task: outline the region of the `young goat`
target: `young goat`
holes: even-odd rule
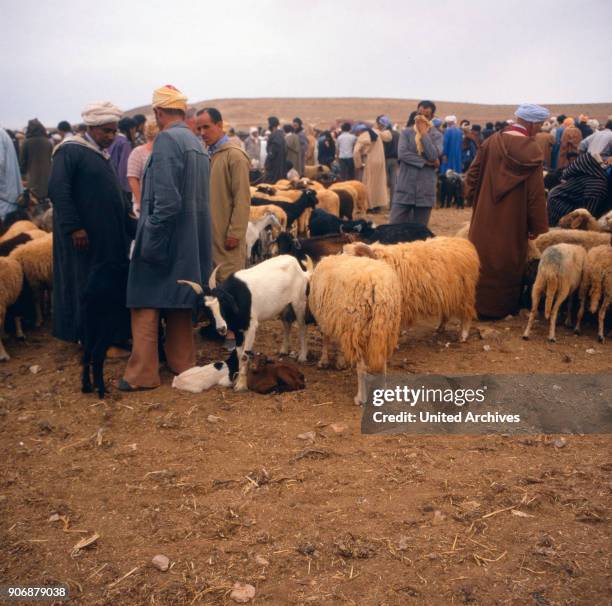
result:
[[[236,391],[247,390],[247,354],[252,351],[258,326],[260,322],[278,318],[290,304],[292,308],[299,326],[300,350],[298,361],[303,362],[307,361],[306,327],[305,323],[307,288],[312,270],[312,261],[306,260],[307,271],[303,271],[298,261],[291,256],[283,255],[265,261],[251,268],[234,272],[220,286],[216,285],[216,268],[211,275],[208,286],[204,288],[196,283],[179,279],[178,283],[190,285],[199,296],[203,296],[205,306],[212,312],[217,331],[224,336],[229,329],[235,333],[239,363],[239,372],[235,387]],[[280,354],[288,354],[291,323],[283,318],[284,338]]]

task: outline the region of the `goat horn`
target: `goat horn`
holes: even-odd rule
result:
[[[200,284],[191,281],[185,280],[177,280],[178,285],[179,284],[184,284],[188,285],[199,295],[203,295],[203,290]]]
[[[209,281],[209,288],[211,289],[215,289],[216,287],[216,275],[218,270],[220,266],[218,265],[213,271],[210,276]]]

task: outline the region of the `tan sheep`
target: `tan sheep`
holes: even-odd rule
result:
[[[590,295],[590,311],[593,315],[599,308],[598,319],[598,341],[604,343],[604,322],[607,310],[612,300],[612,246],[603,245],[592,248],[588,251],[585,262],[582,280],[579,293],[580,304],[575,329],[575,334],[580,334],[580,327],[584,312],[586,300]]]
[[[545,317],[549,322],[549,329],[548,342],[556,342],[555,330],[559,307],[568,298],[568,308],[566,326],[570,326],[573,294],[578,288],[581,282],[586,255],[586,250],[578,244],[567,244],[563,243],[548,247],[543,253],[540,260],[537,275],[532,290],[532,305],[527,324],[522,339],[529,339],[534,320],[537,315],[540,299],[545,293]]]
[[[558,227],[566,229],[572,229],[590,231],[601,232],[612,231],[612,211],[603,216],[599,220],[595,219],[587,209],[581,208],[572,211],[560,219],[558,223]]]
[[[398,275],[402,291],[402,326],[408,328],[421,318],[440,318],[439,333],[444,330],[447,322],[452,318],[458,318],[461,323],[460,342],[466,342],[472,321],[476,316],[475,306],[476,286],[479,278],[480,264],[477,252],[472,243],[462,238],[444,237],[438,237],[422,241],[390,245],[356,243],[345,245],[343,250],[347,254],[370,257],[383,260],[394,268]]]
[[[10,358],[2,342],[1,336],[3,331],[7,309],[15,303],[19,297],[23,283],[23,271],[19,262],[11,257],[0,257],[0,357],[0,361],[8,361]],[[20,323],[16,320],[17,335],[22,337]]]
[[[27,220],[20,220],[11,225],[7,230],[0,238],[0,243],[10,239],[21,233],[27,232],[40,229],[32,222]]]
[[[354,207],[354,217],[356,218],[363,217],[369,207],[368,195],[366,186],[362,182],[355,180],[350,180],[329,186],[333,190],[337,186],[351,186],[357,193],[357,202]]]
[[[327,190],[323,190],[321,191],[317,191],[317,197],[318,201],[317,208],[322,209],[331,214],[337,217],[341,216],[340,215],[340,199],[337,193],[333,191]]]
[[[330,171],[329,167],[320,164],[318,165],[305,165],[304,170],[304,177],[311,179],[313,179],[323,174],[329,173]]]
[[[611,233],[603,233],[573,229],[569,229],[553,228],[547,232],[538,236],[534,241],[535,245],[540,252],[544,252],[549,247],[558,244],[563,243],[581,245],[587,250],[596,246],[606,244],[610,244],[612,237]]]
[[[18,247],[12,251],[9,257],[19,262],[23,270],[24,275],[32,288],[35,306],[36,322],[37,327],[41,326],[43,321],[42,308],[42,299],[43,289],[51,290],[53,282],[53,234],[45,234],[45,237],[39,238]]]
[[[310,280],[309,307],[323,335],[323,347],[319,367],[328,365],[328,349],[330,342],[338,344],[345,360],[357,368],[358,392],[354,399],[356,404],[364,404],[366,400],[365,373],[386,373],[386,364],[397,345],[401,318],[401,292],[397,274],[389,265],[369,258],[360,258],[347,255],[336,255],[323,258],[316,267]]]

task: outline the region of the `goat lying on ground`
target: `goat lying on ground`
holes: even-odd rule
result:
[[[181,280],[177,282],[189,285],[198,295],[203,297],[205,306],[212,312],[217,331],[224,336],[229,329],[235,333],[239,365],[239,371],[235,391],[247,390],[247,360],[244,354],[252,351],[258,326],[260,322],[278,318],[289,305],[292,307],[299,326],[300,350],[298,361],[303,362],[307,361],[306,326],[305,321],[307,288],[312,270],[312,261],[307,259],[306,264],[307,270],[303,271],[299,263],[294,257],[283,255],[265,261],[251,268],[234,272],[220,285],[215,284],[217,267],[210,277],[208,286],[204,288],[197,283]],[[287,354],[289,349],[289,338],[291,323],[283,318],[284,338],[281,353]]]
[[[225,362],[216,362],[200,367],[193,367],[174,377],[172,384],[173,388],[186,391],[193,393],[200,393],[217,385],[224,387],[231,387],[233,378],[238,369],[238,360],[235,348]]]

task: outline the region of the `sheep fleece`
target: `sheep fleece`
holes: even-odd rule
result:
[[[444,237],[437,237],[424,241],[387,245],[374,244],[369,247],[377,258],[384,261],[394,268],[398,275],[402,290],[403,325],[408,328],[419,318],[473,319],[476,314],[475,307],[476,287],[479,276],[480,264],[476,249],[470,241],[462,238]],[[345,249],[357,245],[348,245]]]
[[[370,372],[383,372],[387,361],[393,353],[398,341],[401,316],[401,294],[397,275],[392,268],[373,259],[339,255],[326,257],[315,268],[310,283],[309,306],[323,335],[338,343],[348,363],[355,364],[362,359]]]

